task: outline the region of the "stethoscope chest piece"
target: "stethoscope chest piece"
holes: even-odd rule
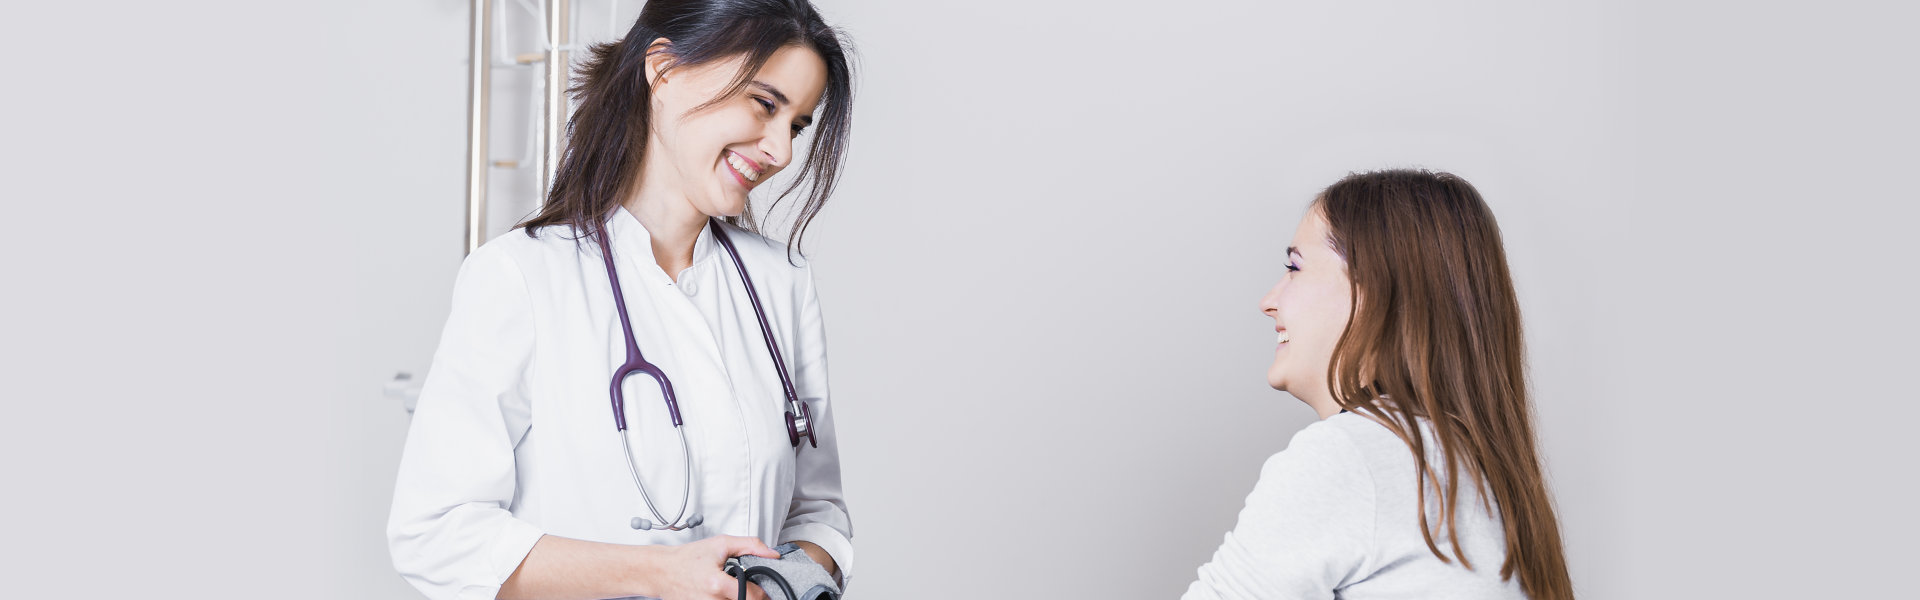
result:
[[[810,404],[798,403],[801,413],[797,415],[790,409],[785,414],[790,444],[797,448],[800,444],[800,440],[804,437],[808,442],[810,447],[817,448],[817,442],[811,424]]]

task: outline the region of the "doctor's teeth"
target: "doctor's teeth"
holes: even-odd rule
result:
[[[757,181],[759,174],[756,170],[742,159],[735,155],[729,154],[727,157],[728,164],[732,167],[750,182]]]
[[[1290,335],[1286,332],[1280,332],[1278,335],[1278,343],[1286,343],[1290,341]]]

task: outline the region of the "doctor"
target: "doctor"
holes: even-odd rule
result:
[[[810,270],[785,248],[733,223],[747,213],[749,192],[792,165],[795,141],[807,132],[812,143],[788,193],[811,181],[790,238],[796,242],[833,189],[848,138],[851,84],[847,61],[835,34],[804,0],[651,0],[623,41],[594,46],[571,90],[578,103],[567,151],[543,212],[469,255],[457,277],[451,310],[406,441],[387,532],[394,564],[403,577],[431,598],[734,598],[735,584],[720,568],[729,555],[778,556],[767,545],[794,542],[845,586],[852,565],[851,526],[842,493],[832,406],[828,398],[823,325]],[[678,429],[663,386],[643,372],[613,383],[616,369],[629,362],[628,329],[640,354],[670,383],[681,425]],[[798,436],[790,434],[788,412],[802,412]],[[614,388],[622,391],[623,407],[614,410]]]

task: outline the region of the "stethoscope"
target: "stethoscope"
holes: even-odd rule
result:
[[[691,456],[682,420],[670,380],[660,368],[644,358],[637,344],[629,319],[606,231],[603,226],[597,236],[617,307],[625,342],[626,360],[612,375],[611,398],[615,420],[631,475],[653,519],[634,516],[630,524],[633,529],[678,531],[701,525],[704,517],[695,513],[688,518],[687,505],[691,492]],[[659,384],[674,427],[679,436],[683,459],[683,485],[682,504],[674,519],[667,521],[653,503],[635,463],[626,428],[622,387],[626,378],[637,373],[653,378]],[[787,403],[785,418],[790,443],[797,449],[803,436],[816,449],[817,443],[811,425],[810,407],[798,399],[768,321],[751,280],[735,248],[719,222],[710,219],[710,229],[714,237],[726,250],[738,272],[756,316],[767,347],[780,379]]]

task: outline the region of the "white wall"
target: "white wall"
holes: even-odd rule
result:
[[[858,42],[862,65],[852,164],[844,185],[809,237],[833,342],[834,384],[862,570],[856,598],[959,598],[936,555],[975,556],[1012,596],[1176,597],[1231,524],[1261,462],[1312,416],[1262,383],[1271,331],[1253,305],[1279,272],[1285,240],[1311,194],[1350,170],[1410,165],[1452,170],[1479,185],[1501,220],[1527,317],[1540,428],[1579,590],[1588,598],[1848,595],[1893,589],[1900,543],[1915,533],[1899,428],[1916,416],[1902,371],[1914,359],[1907,225],[1915,192],[1894,182],[1913,165],[1914,43],[1899,40],[1914,11],[1838,4],[1791,8],[1739,3],[1533,3],[1011,2],[926,3],[828,0],[820,6]],[[10,8],[0,39],[21,70],[6,90],[4,303],[0,366],[15,415],[0,447],[13,481],[2,495],[11,588],[29,593],[413,597],[389,568],[381,531],[406,418],[380,384],[429,360],[460,250],[466,3],[341,2],[303,8],[205,0],[191,3],[69,3]]]

